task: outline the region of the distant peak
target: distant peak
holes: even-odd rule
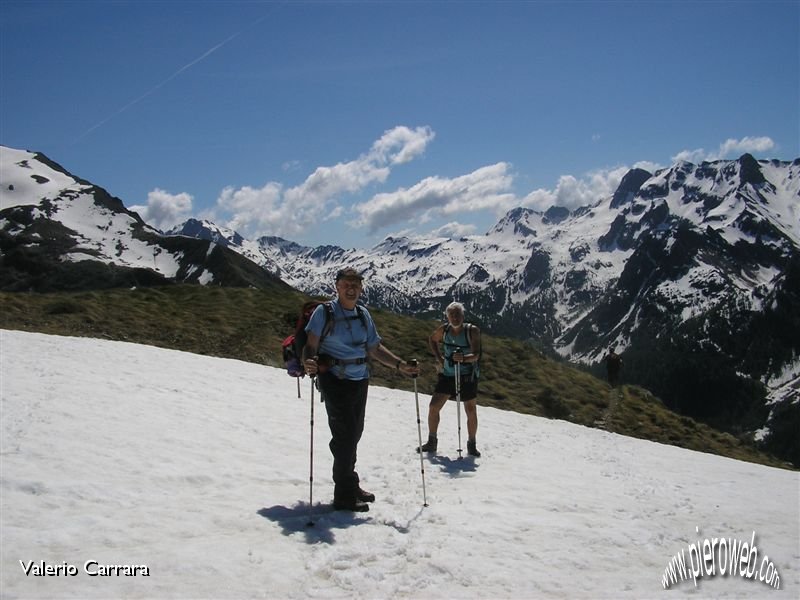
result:
[[[189,218],[182,224],[168,231],[166,235],[179,235],[208,240],[225,246],[234,245],[239,246],[244,242],[244,238],[235,231],[221,227],[210,221],[203,219]]]
[[[763,174],[759,163],[751,154],[747,153],[741,156],[738,160],[740,167],[740,175],[741,183],[744,184],[748,183],[755,186],[765,183],[766,179]]]
[[[530,215],[536,213],[533,209],[523,207],[519,207],[513,209],[506,213],[505,220],[515,222]]]
[[[557,224],[569,217],[570,211],[566,207],[558,206],[551,206],[544,214],[543,222],[547,224]]]
[[[629,203],[645,182],[653,176],[650,172],[640,168],[634,168],[629,171],[622,179],[618,187],[613,196],[611,204],[611,208],[617,208],[623,204]]]

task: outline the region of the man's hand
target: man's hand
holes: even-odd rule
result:
[[[401,362],[399,366],[398,365],[398,370],[405,375],[412,377],[417,377],[420,373],[420,368],[416,360],[409,362]]]
[[[318,357],[314,356],[316,357],[306,359],[303,364],[306,374],[313,377],[317,375],[318,371]]]

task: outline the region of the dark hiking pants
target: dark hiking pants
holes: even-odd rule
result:
[[[332,473],[335,486],[334,495],[335,499],[347,501],[354,498],[359,485],[359,477],[355,469],[357,457],[357,447],[363,431],[369,380],[342,380],[329,373],[320,375],[320,388],[327,412],[332,439],[329,445],[333,458],[333,468]]]

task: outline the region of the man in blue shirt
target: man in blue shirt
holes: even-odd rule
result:
[[[307,341],[304,350],[304,364],[306,373],[312,376],[318,375],[319,388],[325,403],[332,438],[329,446],[333,457],[334,507],[338,510],[367,511],[375,496],[360,487],[360,480],[355,468],[357,457],[357,446],[363,431],[369,380],[369,366],[367,359],[374,359],[409,376],[418,375],[419,368],[406,362],[384,347],[371,316],[366,308],[357,304],[363,289],[363,276],[353,268],[339,270],[336,277],[337,298],[330,302],[332,318],[323,304],[316,308],[306,327]],[[330,318],[334,319],[332,325],[326,322]]]

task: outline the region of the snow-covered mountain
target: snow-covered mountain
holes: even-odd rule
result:
[[[465,302],[473,318],[492,332],[544,342],[568,359],[596,365],[611,345],[624,353],[628,379],[645,384],[682,411],[737,431],[753,431],[763,426],[778,404],[796,404],[800,398],[800,327],[795,316],[800,312],[800,161],[760,161],[744,154],[740,159],[697,164],[682,162],[655,173],[633,168],[612,196],[572,212],[556,206],[542,213],[521,207],[511,211],[485,234],[457,238],[389,237],[370,249],[346,249],[334,246],[306,247],[273,236],[250,242],[209,222],[190,221],[171,233],[223,240],[297,289],[313,294],[331,295],[335,271],[346,263],[367,274],[366,300],[371,304],[418,315],[440,314],[443,307],[454,298]],[[763,394],[752,387],[770,390],[769,409],[764,409]],[[688,367],[674,354],[694,357]]]
[[[277,278],[243,259],[240,254],[204,240],[166,236],[143,222],[139,215],[125,208],[122,201],[101,188],[74,176],[44,155],[0,146],[0,288],[10,290],[76,289],[84,286],[103,287],[122,285],[145,285],[175,281],[220,285],[279,284]]]
[[[332,489],[329,432],[321,404],[311,431],[308,380],[303,382],[303,399],[298,399],[293,380],[276,368],[134,344],[1,330],[0,403],[2,470],[0,474],[0,595],[4,598],[106,598],[279,599],[336,598],[491,599],[794,598],[800,585],[800,475],[795,471],[773,468],[618,435],[565,422],[481,407],[478,439],[483,457],[458,460],[455,405],[443,408],[438,456],[424,456],[425,492],[423,496],[414,393],[371,386],[364,435],[359,445],[358,468],[363,485],[377,496],[368,513],[330,512]],[[758,554],[751,559],[750,576],[718,571],[739,562],[726,555],[731,543],[752,542]],[[714,542],[715,574],[699,574],[703,541]],[[26,565],[72,568],[75,575],[26,575]],[[130,575],[113,573],[105,564],[147,567]]]

